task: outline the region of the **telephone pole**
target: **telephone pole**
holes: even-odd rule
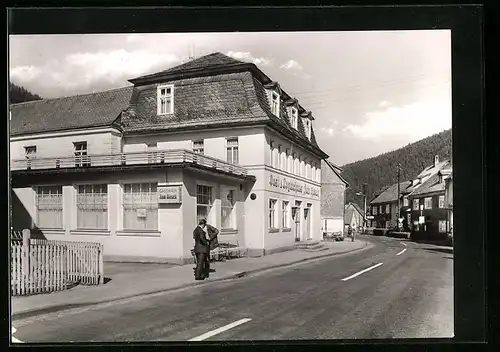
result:
[[[397,203],[397,220],[396,218],[397,224],[398,229],[399,231],[399,227],[400,209],[400,169],[401,167],[399,162],[397,165],[397,180],[398,184]]]

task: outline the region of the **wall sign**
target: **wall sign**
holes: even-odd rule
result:
[[[158,189],[158,203],[163,204],[175,204],[182,203],[182,198],[181,200],[182,192],[182,186],[158,186],[157,191]]]
[[[147,217],[147,213],[146,209],[136,209],[136,212],[137,218],[145,218]]]
[[[292,192],[296,194],[303,195],[308,195],[314,197],[318,197],[319,199],[320,192],[318,187],[310,186],[303,182],[288,179],[284,177],[271,174],[269,178],[269,184],[276,188],[280,188],[289,192]]]

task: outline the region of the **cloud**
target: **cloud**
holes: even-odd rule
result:
[[[292,60],[288,60],[288,61],[281,65],[280,68],[288,70],[301,71],[303,70],[302,66],[296,61]]]
[[[123,86],[127,84],[127,80],[141,75],[166,69],[180,62],[180,58],[173,54],[152,52],[144,50],[128,51],[120,49],[107,51],[87,52],[81,52],[70,54],[60,60],[50,60],[38,67],[28,66],[13,67],[10,73],[11,79],[20,84],[37,92],[47,92],[45,97],[59,96],[61,91],[70,94],[75,94],[86,91],[114,88],[118,85]]]
[[[321,126],[320,131],[330,136],[333,136],[337,135],[338,130],[337,125],[338,127],[338,121],[336,120],[334,120],[332,124],[328,127],[322,127]]]
[[[13,80],[20,81],[31,81],[39,77],[42,72],[43,71],[39,68],[34,66],[18,66],[20,67],[15,67],[10,70],[10,76]]]
[[[297,61],[290,59],[281,65],[280,68],[286,70],[293,75],[304,79],[308,79],[312,77],[311,76],[303,72],[303,67]]]
[[[452,120],[451,103],[446,99],[442,100],[429,100],[401,106],[392,106],[385,109],[366,113],[366,118],[363,124],[349,124],[343,128],[343,132],[349,132],[358,137],[366,140],[379,141],[385,137],[405,137],[409,142],[413,142],[444,130],[451,128]]]
[[[253,64],[260,66],[273,66],[274,62],[272,59],[261,57],[255,57],[249,52],[238,52],[228,51],[226,55],[238,60],[255,63]]]
[[[391,103],[385,100],[384,100],[379,103],[379,107],[383,108],[387,107],[391,105]]]

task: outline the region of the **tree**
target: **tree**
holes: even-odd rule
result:
[[[9,87],[9,94],[10,104],[13,104],[25,102],[36,100],[40,100],[43,98],[36,94],[32,93],[23,87],[10,82]]]

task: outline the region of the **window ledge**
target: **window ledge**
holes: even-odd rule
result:
[[[291,232],[291,228],[284,228],[283,227],[282,232]]]
[[[236,234],[238,233],[238,229],[221,229],[220,234],[223,235]]]
[[[279,232],[279,229],[277,228],[269,228],[269,233],[275,233]]]
[[[156,230],[119,230],[121,231],[116,231],[116,235],[119,236],[129,236],[148,237],[159,237],[161,236],[161,232]]]
[[[39,228],[35,229],[31,229],[30,231],[34,233],[47,233],[59,235],[63,235],[65,234],[65,230],[60,228]]]
[[[103,230],[95,229],[74,229],[76,230],[71,230],[70,233],[72,235],[92,235],[109,236],[111,232],[112,231],[101,229]]]

